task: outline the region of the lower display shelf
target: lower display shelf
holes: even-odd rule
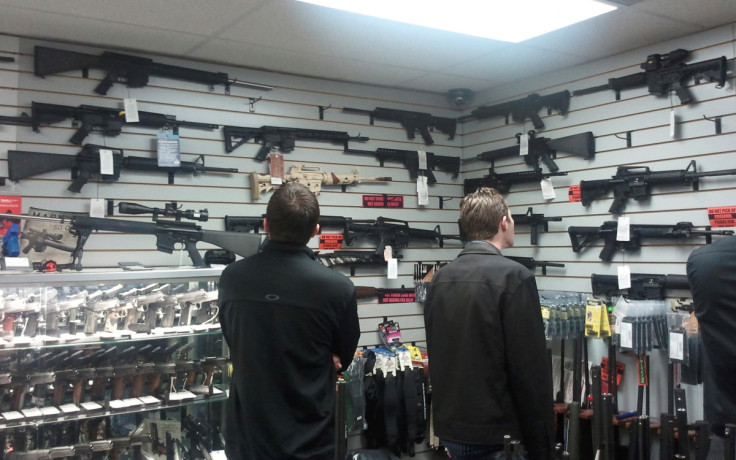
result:
[[[101,403],[92,401],[75,404],[70,403],[57,406],[50,406],[24,409],[19,411],[9,411],[0,413],[0,429],[18,428],[45,424],[84,420],[87,419],[138,413],[147,411],[175,409],[191,405],[221,401],[227,400],[229,390],[211,386],[206,394],[193,393],[187,390],[181,390],[169,393],[165,398],[160,398],[149,396],[113,400]]]

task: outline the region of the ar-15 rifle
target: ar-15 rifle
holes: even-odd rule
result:
[[[72,264],[77,270],[81,270],[81,262],[84,244],[93,231],[100,230],[127,233],[155,235],[157,240],[156,245],[159,251],[172,254],[177,242],[185,247],[194,266],[201,267],[207,266],[198,251],[196,245],[197,241],[203,241],[217,246],[244,257],[256,253],[260,244],[260,235],[247,235],[242,233],[206,230],[193,223],[173,221],[140,222],[114,219],[99,218],[77,215],[68,219],[71,231],[77,238],[77,243],[72,255]],[[19,219],[66,222],[65,218],[60,218],[0,213],[1,217],[11,217]]]
[[[534,128],[539,130],[544,128],[544,124],[538,113],[543,107],[547,107],[549,116],[553,109],[558,111],[563,117],[568,112],[569,106],[570,93],[567,89],[560,92],[542,96],[536,93],[533,93],[524,98],[506,102],[490,106],[481,106],[473,110],[470,115],[459,118],[460,122],[477,119],[483,119],[500,116],[505,116],[505,124],[509,124],[509,114],[514,122],[524,122],[528,117],[532,121]]]
[[[83,53],[40,46],[34,46],[34,74],[38,77],[75,70],[82,70],[84,78],[88,77],[89,68],[101,69],[107,72],[106,76],[93,91],[98,94],[105,95],[114,83],[121,82],[132,88],[140,88],[148,85],[150,76],[155,76],[207,84],[211,91],[216,84],[225,85],[226,93],[229,94],[231,85],[264,90],[272,90],[270,86],[234,79],[230,79],[226,73],[206,71],[165,64],[154,63],[153,59],[107,51],[98,56]]]
[[[614,196],[614,200],[609,210],[612,214],[619,214],[623,212],[627,202],[631,198],[639,201],[650,198],[653,185],[667,185],[676,184],[691,185],[695,191],[699,189],[699,178],[717,176],[736,175],[736,169],[732,169],[706,172],[696,172],[696,163],[693,159],[684,170],[671,170],[651,172],[647,166],[619,166],[615,175],[611,179],[580,181],[581,202],[586,207],[594,200],[606,196],[612,189]]]
[[[367,110],[351,108],[343,108],[343,113],[364,114],[369,115],[370,119],[370,124],[373,125],[375,120],[399,122],[406,131],[408,139],[414,139],[417,132],[421,135],[426,145],[432,145],[434,142],[429,132],[435,128],[448,135],[449,140],[454,139],[457,122],[456,118],[438,117],[427,113],[378,107],[373,110]]]
[[[529,225],[531,230],[530,241],[532,245],[536,245],[538,240],[538,235],[540,227],[542,227],[544,232],[548,232],[548,223],[552,221],[561,221],[563,217],[547,217],[543,214],[537,214],[533,213],[533,208],[530,206],[525,214],[512,214],[512,218],[516,225]]]
[[[8,179],[16,181],[50,172],[65,169],[71,169],[72,184],[67,189],[73,192],[80,192],[82,188],[90,179],[99,178],[104,184],[119,181],[121,169],[136,171],[148,171],[163,172],[168,174],[168,183],[173,185],[175,173],[190,173],[194,176],[204,173],[220,173],[229,174],[238,172],[238,168],[229,168],[209,167],[205,166],[204,155],[199,155],[195,161],[181,161],[178,167],[166,167],[158,165],[158,159],[152,158],[129,156],[124,156],[123,150],[110,148],[98,145],[86,144],[77,155],[69,155],[27,151],[8,150]],[[101,159],[106,151],[110,153],[112,161],[112,174],[100,174],[100,167]]]
[[[695,230],[692,222],[680,222],[674,225],[630,225],[630,241],[617,241],[617,235],[618,223],[614,221],[606,221],[599,227],[584,227],[572,226],[567,229],[570,237],[573,251],[578,252],[600,238],[604,241],[604,247],[599,256],[600,259],[608,262],[612,260],[614,252],[618,250],[629,251],[634,251],[640,248],[643,239],[648,238],[673,239],[686,239],[695,236],[705,236],[707,245],[711,243],[712,235],[731,235],[735,232],[731,230],[710,230],[708,226],[706,230]]]
[[[689,290],[690,288],[686,275],[672,275],[650,274],[632,273],[630,276],[631,284],[631,288],[619,289],[618,277],[615,275],[609,275],[591,274],[591,283],[592,291],[594,296],[605,296],[608,300],[615,296],[623,296],[632,300],[661,300],[665,299],[665,290],[670,289]]]
[[[489,187],[494,188],[503,194],[508,193],[512,185],[519,183],[524,183],[539,182],[552,176],[565,176],[568,172],[542,172],[541,170],[516,172],[510,173],[496,173],[493,167],[489,169],[489,174],[481,178],[475,178],[465,179],[464,184],[464,194],[472,193],[481,187]]]
[[[461,239],[459,235],[442,235],[439,224],[432,230],[410,228],[408,222],[384,217],[379,217],[374,220],[356,220],[339,216],[321,216],[319,222],[321,228],[332,227],[342,227],[343,237],[346,245],[351,246],[356,238],[370,238],[378,241],[375,251],[344,251],[340,250],[330,254],[317,254],[318,258],[327,266],[342,265],[381,265],[385,263],[384,253],[386,246],[390,246],[393,252],[392,257],[400,258],[399,249],[407,247],[412,238],[437,241],[442,248],[446,239]]]
[[[538,261],[531,257],[516,256],[512,256],[504,255],[505,258],[509,259],[521,264],[530,270],[534,271],[537,267],[541,267],[543,275],[547,275],[547,267],[565,267],[565,265],[560,263],[555,263],[547,261]]]
[[[386,161],[395,161],[402,162],[410,174],[410,178],[416,179],[420,174],[426,176],[429,184],[433,184],[437,182],[436,178],[432,171],[438,169],[452,173],[454,179],[458,176],[460,168],[460,157],[454,157],[437,155],[431,152],[404,150],[383,148],[379,148],[375,151],[351,149],[346,149],[344,153],[348,154],[365,155],[374,155],[379,161],[382,168]],[[426,168],[420,168],[420,155],[425,157],[421,162],[426,164]]]
[[[174,134],[178,133],[178,128],[182,127],[211,130],[218,129],[219,125],[206,123],[178,121],[175,116],[150,112],[138,111],[139,122],[127,122],[122,109],[85,105],[77,107],[43,103],[33,102],[30,124],[34,131],[38,132],[40,124],[52,124],[71,118],[81,125],[70,139],[71,144],[81,145],[83,141],[91,131],[98,130],[109,136],[116,136],[120,134],[122,125],[127,124],[154,129],[173,128]]]
[[[595,139],[592,132],[587,132],[555,139],[551,139],[543,137],[535,137],[535,131],[531,130],[529,134],[528,145],[528,153],[523,156],[526,164],[536,169],[540,168],[539,162],[543,162],[551,172],[556,172],[560,169],[553,160],[558,151],[569,153],[590,160],[595,156]],[[501,158],[520,156],[520,146],[514,146],[485,152],[477,155],[477,160],[494,161]],[[521,134],[517,134],[517,143],[521,143]]]
[[[382,182],[392,181],[392,177],[361,177],[357,168],[350,173],[340,172],[326,172],[318,167],[307,166],[303,164],[296,164],[291,167],[289,171],[282,179],[283,183],[292,182],[301,183],[309,188],[315,195],[319,195],[323,185],[340,185],[344,192],[347,186],[361,183]],[[250,175],[252,199],[256,200],[260,198],[261,194],[272,190],[279,187],[271,182],[271,175],[251,172]]]
[[[335,144],[342,144],[344,149],[348,149],[349,141],[367,142],[369,137],[351,136],[346,132],[285,127],[265,126],[258,128],[231,126],[224,126],[223,130],[226,152],[231,152],[251,139],[262,145],[254,158],[259,161],[264,161],[269,153],[277,146],[280,153],[287,153],[294,150],[296,140],[329,142]]]
[[[263,226],[263,221],[264,215],[259,217],[241,216],[225,216],[225,228],[227,231],[240,232],[251,232],[258,233]]]
[[[722,88],[725,84],[727,73],[727,60],[725,56],[713,59],[690,64],[682,62],[689,57],[689,51],[682,49],[677,49],[667,54],[653,54],[648,56],[645,62],[640,65],[644,72],[635,73],[627,76],[609,79],[608,84],[572,91],[575,96],[593,93],[611,89],[615,91],[616,100],[620,100],[620,92],[624,89],[647,86],[649,93],[658,96],[665,96],[673,90],[676,92],[681,104],[688,104],[694,100],[684,83],[692,76],[698,84],[701,79],[706,79],[711,82],[717,81],[716,88]]]

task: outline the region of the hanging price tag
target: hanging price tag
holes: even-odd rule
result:
[[[631,275],[630,268],[628,265],[618,266],[618,289],[627,289],[631,288]]]
[[[527,134],[521,134],[519,138],[520,144],[520,156],[524,156],[528,155],[529,151],[529,135]]]
[[[543,198],[547,200],[552,200],[556,198],[556,194],[551,178],[547,178],[541,180],[540,184],[542,191]]]
[[[159,133],[157,136],[157,150],[158,166],[163,167],[178,167],[181,165],[180,158],[180,147],[179,136],[175,134]]]
[[[137,106],[137,99],[130,99],[126,98],[124,101],[124,105],[125,117],[126,123],[139,123],[139,116]]]
[[[104,149],[100,148],[99,151],[99,157],[100,171],[99,171],[101,175],[114,175],[114,168],[113,151],[110,149]]]
[[[616,241],[630,241],[630,227],[629,218],[626,216],[619,216],[617,223],[617,232]]]
[[[420,170],[427,170],[429,169],[427,163],[427,156],[426,151],[420,150],[418,152],[417,150],[418,168]]]
[[[429,204],[427,178],[426,176],[418,176],[417,179],[417,197],[419,206],[426,206]]]

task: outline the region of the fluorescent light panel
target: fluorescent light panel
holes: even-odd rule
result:
[[[297,0],[308,3],[380,18],[463,34],[516,43],[583,21],[616,9],[616,7],[596,0],[348,0]]]

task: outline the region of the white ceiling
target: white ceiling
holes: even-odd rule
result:
[[[517,44],[477,38],[369,18],[288,0],[0,0],[0,33],[96,45],[102,47],[144,51],[294,74],[442,93],[452,88],[467,88],[478,92],[525,77],[549,72],[727,24],[736,23],[736,0],[617,0],[621,5],[618,10],[576,25]],[[486,0],[502,7],[505,0]]]

